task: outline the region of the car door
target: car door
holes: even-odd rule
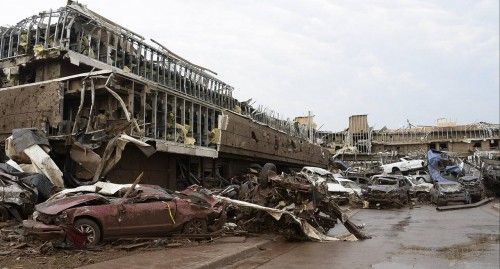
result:
[[[173,229],[175,221],[176,209],[176,204],[172,201],[163,201],[153,200],[136,202],[130,199],[126,202],[121,204],[120,213],[122,220],[120,226],[124,234],[134,235],[155,234],[163,234]]]

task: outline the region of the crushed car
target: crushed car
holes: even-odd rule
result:
[[[410,176],[406,177],[411,186],[410,189],[410,195],[412,198],[416,198],[420,202],[425,202],[429,200],[430,191],[433,187],[433,184],[429,183],[423,182],[422,181]]]
[[[351,180],[341,177],[335,177],[335,178],[343,187],[347,189],[350,195],[356,195],[360,197],[362,196],[362,190],[360,186],[355,182]]]
[[[10,178],[4,175],[0,171],[0,221],[3,221],[14,218],[14,219],[21,220],[33,212],[34,206],[37,200],[37,194],[34,188],[14,178]]]
[[[337,178],[342,176],[338,174],[337,177],[336,176],[327,170],[317,167],[309,167],[307,166],[301,169],[300,174],[304,175],[312,183],[319,181],[325,181],[329,192],[332,196],[335,202],[339,204],[346,204],[349,200],[350,191],[342,185],[340,183]]]
[[[116,184],[104,182],[98,182],[93,185],[83,186],[72,189],[66,189],[45,202],[37,205],[32,220],[24,220],[23,225],[27,234],[46,239],[51,238],[67,239],[72,227],[78,232],[85,235],[86,241],[85,246],[93,246],[107,238],[142,236],[163,236],[175,233],[180,233],[201,235],[205,234],[217,224],[224,207],[214,198],[208,190],[201,192],[197,188],[189,189],[183,192],[172,192],[153,185],[138,185],[131,191],[132,184]],[[132,194],[127,196],[127,192]]]
[[[4,220],[9,219],[15,219],[19,221],[26,218],[33,212],[36,203],[45,201],[53,192],[55,190],[53,184],[43,174],[33,173],[27,173],[19,171],[15,162],[10,160],[5,163],[0,163],[0,219]]]
[[[459,177],[457,180],[465,189],[468,193],[472,202],[476,202],[482,199],[484,195],[484,190],[480,177],[473,175],[466,175]]]
[[[469,193],[459,182],[448,179],[455,176],[451,174],[454,171],[459,171],[458,166],[449,164],[453,164],[445,153],[430,149],[427,154],[428,164],[428,170],[431,177],[434,182],[434,187],[432,188],[430,193],[432,202],[439,206],[448,204],[450,202],[457,202],[470,203],[471,201]]]
[[[442,206],[446,205],[451,202],[461,202],[467,204],[471,202],[470,197],[468,193],[460,183],[454,181],[446,180],[435,181],[434,186],[430,192],[431,202],[438,206]]]
[[[372,177],[371,181],[372,185],[368,186],[364,191],[363,195],[365,200],[369,202],[370,205],[393,205],[398,207],[402,207],[405,203],[406,205],[410,200],[410,191],[411,185],[406,177],[402,176],[377,175]]]

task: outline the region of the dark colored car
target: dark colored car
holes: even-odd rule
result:
[[[434,182],[434,187],[430,191],[431,201],[437,205],[440,206],[446,205],[450,202],[457,202],[470,203],[470,197],[466,189],[459,183],[454,181],[446,180],[442,180]]]
[[[400,207],[410,201],[410,191],[411,185],[406,177],[402,176],[374,176],[371,181],[372,185],[368,186],[364,192],[364,198],[371,204],[377,204],[394,205]]]
[[[37,194],[35,189],[28,185],[16,179],[7,178],[8,174],[0,174],[0,221],[3,221],[7,219],[14,218],[20,220],[28,216],[33,212],[34,206],[37,200]]]
[[[123,189],[110,196],[103,195],[98,193],[78,193],[67,195],[61,198],[50,200],[36,206],[36,210],[33,216],[33,220],[24,221],[24,227],[28,234],[36,235],[42,238],[52,238],[67,235],[68,227],[73,227],[81,233],[86,234],[86,245],[92,246],[97,244],[102,240],[108,238],[143,236],[163,236],[175,233],[198,234],[207,234],[209,229],[213,229],[217,219],[222,217],[223,208],[209,191],[198,187],[191,187],[182,192],[169,192],[158,187],[141,185],[136,188],[133,195],[127,198],[122,198],[124,193],[128,188]]]
[[[472,202],[475,202],[481,200],[484,191],[483,188],[480,178],[476,176],[472,175],[466,175],[458,178],[458,182],[461,183],[470,196]]]

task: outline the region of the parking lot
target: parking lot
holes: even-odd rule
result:
[[[360,209],[352,218],[357,223],[364,223],[366,231],[374,237],[369,240],[349,242],[311,243],[275,243],[264,250],[248,258],[228,266],[228,268],[387,268],[499,268],[500,234],[499,211],[493,208],[492,203],[481,207],[454,211],[439,212],[432,206],[419,206],[412,209],[377,210],[373,209]],[[342,230],[330,231],[335,234],[343,234]]]

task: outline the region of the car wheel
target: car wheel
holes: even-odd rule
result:
[[[94,246],[98,244],[100,242],[101,238],[101,230],[98,224],[94,221],[90,219],[86,218],[82,218],[75,221],[74,226],[77,230],[83,233],[87,234],[86,246]]]
[[[395,167],[392,168],[392,173],[395,174],[400,173],[401,172],[399,168]]]
[[[193,219],[185,224],[183,228],[183,232],[184,234],[195,235],[207,234],[207,223],[205,219]]]

